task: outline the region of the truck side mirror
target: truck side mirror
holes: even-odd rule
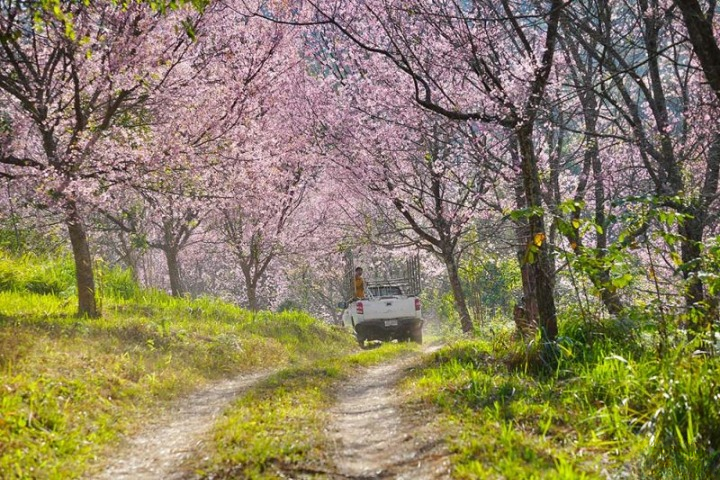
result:
[[[346,309],[348,305],[347,302],[343,301],[342,301],[337,304],[337,308],[342,309]]]

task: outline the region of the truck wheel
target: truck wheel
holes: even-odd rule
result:
[[[416,328],[412,330],[411,329],[410,337],[412,341],[418,344],[422,345],[423,340],[422,335],[422,328],[420,327],[421,328]]]

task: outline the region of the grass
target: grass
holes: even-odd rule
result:
[[[371,365],[419,350],[414,344],[385,344],[378,348],[331,361],[323,360],[307,366],[287,369],[270,378],[261,385],[238,400],[226,413],[223,419],[216,425],[214,435],[214,455],[197,469],[204,478],[223,479],[240,478],[251,479],[294,478],[303,474],[326,474],[327,465],[332,465],[332,459],[328,458],[328,440],[325,435],[325,429],[329,421],[328,409],[334,403],[334,393],[338,384],[347,380],[358,367]]]
[[[582,344],[565,339],[553,369],[534,369],[527,363],[524,348],[507,337],[499,336],[493,342],[477,340],[458,342],[440,351],[404,385],[415,402],[438,407],[441,413],[435,420],[446,433],[453,453],[454,477],[472,479],[522,478],[531,479],[585,479],[608,478],[689,479],[716,478],[720,429],[720,359],[695,357],[686,347],[678,347],[671,356],[659,361],[653,350],[644,350],[638,346],[611,341]]]
[[[212,380],[248,371],[297,365],[346,354],[355,350],[354,340],[348,332],[328,326],[298,312],[277,314],[266,312],[251,314],[235,306],[213,299],[177,299],[156,291],[143,291],[133,284],[126,272],[110,269],[102,271],[103,317],[96,320],[74,316],[76,305],[72,276],[65,275],[71,267],[69,259],[43,261],[35,257],[12,258],[0,255],[0,470],[2,478],[78,478],[124,433],[132,433],[168,400],[189,392]]]
[[[0,291],[24,291],[41,294],[55,294],[66,298],[74,293],[74,271],[71,259],[65,255],[54,257],[41,256],[33,254],[26,254],[19,258],[13,257],[0,250]]]

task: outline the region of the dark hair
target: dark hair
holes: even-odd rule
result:
[[[355,272],[361,272],[363,271],[362,267],[359,267],[359,266],[355,268]]]

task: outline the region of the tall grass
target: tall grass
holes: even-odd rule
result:
[[[24,291],[41,294],[53,294],[65,297],[75,294],[74,279],[74,269],[71,258],[65,256],[54,258],[46,258],[29,253],[19,258],[13,258],[0,249],[0,291]]]
[[[657,378],[656,400],[652,405],[653,410],[646,425],[647,432],[650,436],[650,446],[646,456],[646,469],[654,478],[665,479],[683,478],[691,480],[713,478],[720,469],[720,361],[715,357],[710,358],[688,355],[687,349],[677,349],[664,362]]]
[[[459,478],[612,478],[687,479],[716,478],[720,461],[720,361],[717,357],[693,355],[693,346],[678,345],[661,360],[652,344],[645,346],[638,341],[602,334],[589,341],[588,332],[570,322],[562,329],[553,370],[535,368],[527,346],[510,338],[460,342],[441,350],[407,386],[418,401],[431,402],[441,409],[442,424],[452,432],[455,474]]]

